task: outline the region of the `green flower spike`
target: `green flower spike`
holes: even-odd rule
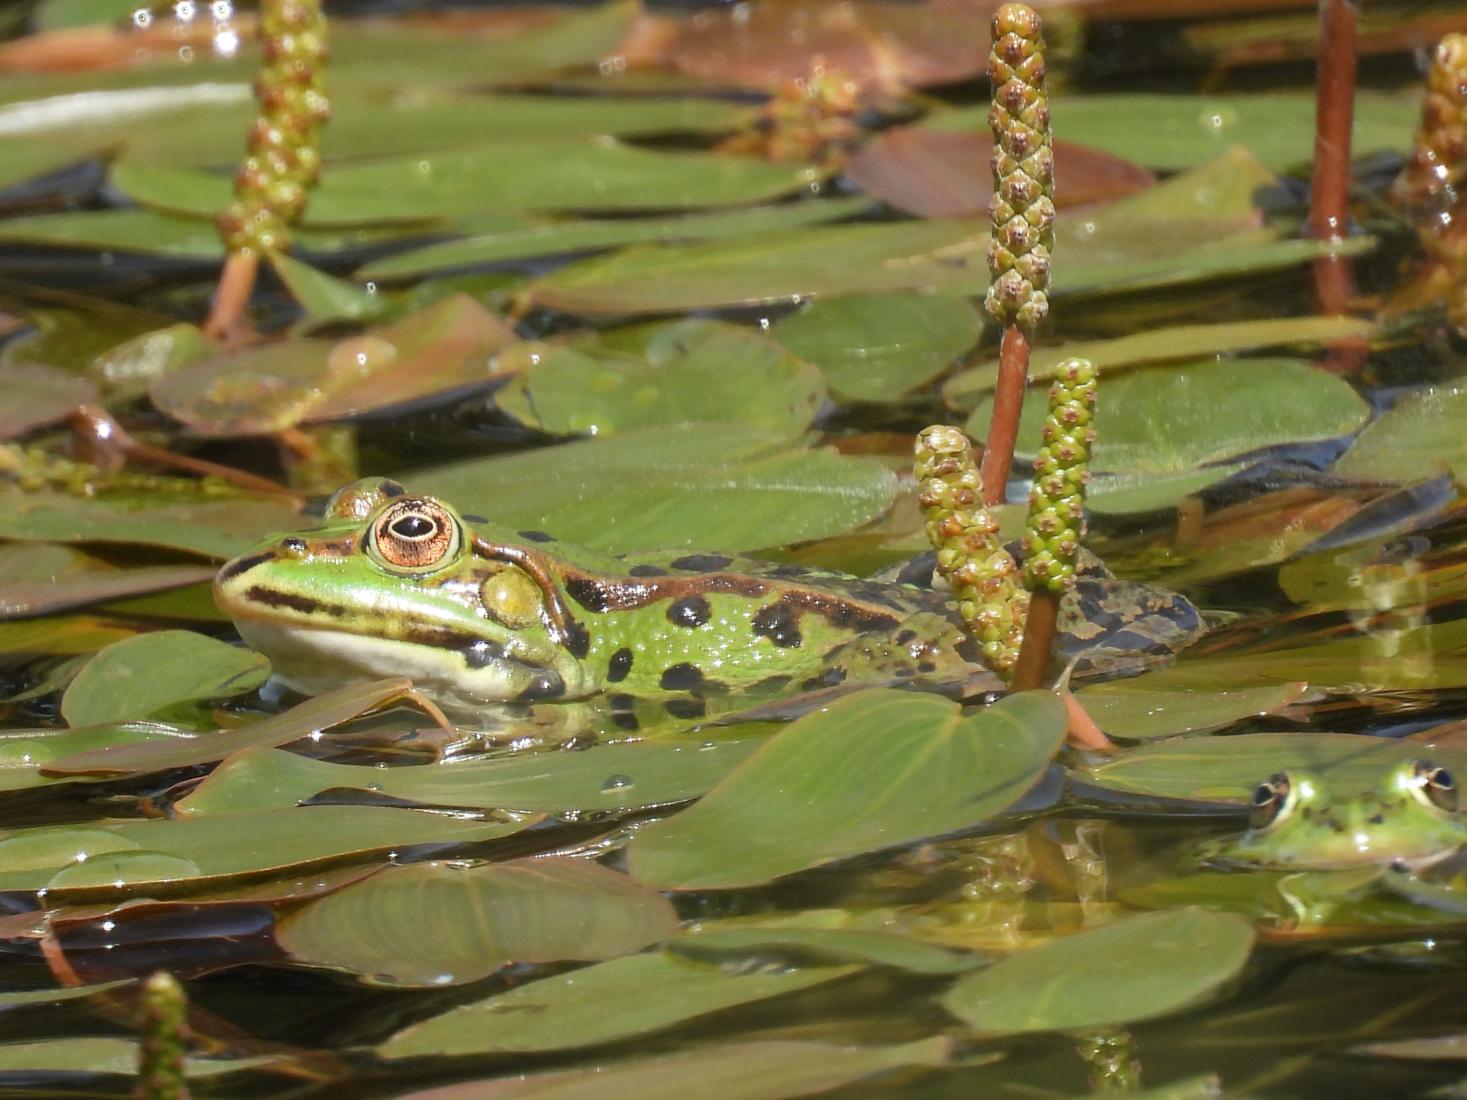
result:
[[[1049,391],[1049,413],[1043,428],[1043,443],[1035,459],[1024,548],[1023,580],[1029,590],[1044,588],[1061,594],[1073,584],[1076,557],[1085,531],[1084,500],[1095,433],[1092,423],[1096,398],[1098,373],[1090,360],[1070,359],[1059,365],[1057,379]]]
[[[186,1100],[189,1095],[184,1069],[187,999],[183,988],[169,972],[158,971],[148,978],[143,988],[141,1001],[142,1015],[138,1079],[133,1095],[140,1100]]]
[[[994,16],[988,74],[994,91],[988,119],[994,138],[992,219],[994,228],[988,256],[992,280],[985,303],[989,313],[1003,325],[1016,325],[1029,334],[1047,317],[1050,267],[1055,216],[1053,158],[1049,108],[1044,88],[1045,60],[1040,18],[1027,4],[1003,4]]]
[[[230,253],[249,250],[259,254],[286,249],[289,243],[289,226],[304,212],[309,190],[320,174],[319,130],[329,116],[329,105],[321,89],[321,74],[327,57],[326,24],[319,0],[262,0],[260,18],[262,64],[254,86],[260,112],[248,138],[249,153],[235,174],[235,202],[217,219],[222,237]]]
[[[923,430],[916,439],[915,475],[919,483],[919,503],[926,519],[926,532],[937,553],[937,570],[950,584],[957,598],[960,618],[979,645],[985,661],[999,674],[1007,674],[1017,659],[1029,596],[1020,585],[1017,565],[999,540],[997,521],[991,511],[981,505],[978,471],[972,459],[970,442],[960,429],[936,424]]]

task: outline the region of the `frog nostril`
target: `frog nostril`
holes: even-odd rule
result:
[[[304,553],[307,548],[306,539],[291,536],[286,538],[281,541],[281,549],[289,553],[296,554]]]

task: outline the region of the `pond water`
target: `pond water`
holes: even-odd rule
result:
[[[1049,318],[1037,333],[1001,533],[1018,538],[1050,380],[1072,355],[1101,367],[1086,544],[1120,580],[1088,583],[1079,639],[1108,632],[1126,676],[1076,675],[1072,697],[1106,737],[1077,743],[1056,692],[1001,693],[932,594],[895,586],[894,571],[930,549],[912,470],[913,437],[933,422],[987,435],[1001,337],[988,316],[988,7],[957,1],[546,7],[369,6],[333,14],[321,175],[285,252],[266,257],[241,312],[210,311],[226,250],[214,226],[256,115],[257,23],[245,4],[45,0],[0,14],[0,797],[0,1090],[20,1095],[125,1095],[132,1087],[142,978],[166,969],[188,990],[191,1091],[220,1096],[618,1097],[697,1089],[722,1097],[1467,1095],[1462,988],[1467,911],[1455,774],[1467,774],[1467,571],[1459,485],[1466,464],[1458,222],[1446,215],[1423,241],[1393,182],[1412,150],[1429,47],[1464,22],[1452,5],[1370,14],[1355,110],[1351,231],[1333,249],[1304,235],[1314,128],[1314,7],[1209,1],[1046,8],[1058,210]],[[252,140],[298,155],[310,129],[280,96]],[[1350,292],[1321,308],[1314,279],[1329,254]],[[1448,87],[1439,118],[1467,117]]]

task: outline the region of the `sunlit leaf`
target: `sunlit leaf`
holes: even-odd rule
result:
[[[188,736],[186,731],[156,722],[105,725],[78,729],[48,728],[6,730],[0,734],[0,790],[15,791],[70,781],[80,781],[90,778],[81,776],[46,776],[41,773],[46,764],[73,754],[111,747],[175,739]]]
[[[957,704],[937,696],[874,688],[847,696],[785,728],[689,809],[639,830],[627,850],[633,876],[668,889],[724,888],[756,884],[831,861],[976,826],[1014,803],[1035,783],[1060,743],[1065,723],[1062,704],[1051,692],[1020,693],[966,717]]]
[[[74,727],[146,718],[184,703],[233,696],[256,688],[269,676],[269,660],[257,653],[186,630],[165,630],[114,643],[94,656],[67,688],[61,706],[63,717]]]
[[[509,835],[529,825],[532,819],[477,821],[407,809],[360,806],[321,806],[178,820],[169,819],[101,821],[82,826],[43,826],[9,831],[0,842],[0,889],[7,891],[46,891],[52,902],[93,895],[120,899],[140,891],[152,896],[185,893],[219,884],[218,880],[343,861],[384,858],[388,852],[419,845],[460,845]]]
[[[46,769],[55,776],[140,774],[214,762],[230,754],[250,749],[274,747],[314,735],[399,697],[411,684],[406,678],[354,683],[317,696],[270,718],[258,720],[241,728],[179,738],[167,743],[140,745],[121,744],[84,751],[47,762]]]
[[[1240,974],[1251,953],[1253,934],[1250,924],[1232,915],[1186,908],[1164,913],[1138,916],[1048,941],[959,980],[942,1001],[947,1008],[979,1033],[1013,1033],[1117,1026],[1178,1011],[1200,1002]]]
[[[171,565],[119,568],[66,546],[43,543],[19,543],[0,546],[0,619],[32,616],[210,580],[214,571],[211,566]]]
[[[602,960],[636,952],[676,931],[679,922],[670,904],[659,895],[589,861],[541,857],[472,867],[432,862],[391,869],[310,904],[276,927],[277,942],[297,961],[349,971],[380,985],[438,986],[476,981],[511,963]]]
[[[1368,405],[1337,375],[1293,359],[1240,359],[1219,361],[1202,360],[1172,367],[1156,367],[1107,379],[1094,420],[1098,436],[1092,459],[1096,469],[1125,471],[1131,474],[1190,472],[1196,467],[1272,446],[1334,438],[1354,431],[1368,416]],[[1047,404],[1046,390],[1035,387],[1027,393],[1015,452],[1031,457],[1038,448]],[[992,400],[982,402],[967,422],[969,432],[983,437],[991,416]]]
[[[984,326],[978,309],[963,299],[914,292],[852,295],[818,300],[776,323],[771,334],[797,355],[821,368],[833,393],[846,399],[873,401],[894,400],[945,370],[978,340]]]
[[[260,496],[234,499],[200,499],[194,502],[171,504],[140,496],[126,503],[52,492],[0,493],[0,538],[55,542],[110,542],[162,546],[221,559],[235,556],[259,541],[262,532],[299,527],[301,520],[292,507]]]
[[[1120,368],[1270,347],[1322,347],[1334,342],[1353,339],[1370,340],[1379,330],[1371,321],[1348,317],[1302,317],[1151,328],[1135,334],[1107,340],[1077,341],[1034,349],[1028,374],[1031,382],[1052,380],[1060,363],[1071,357],[1087,358],[1108,377]],[[956,407],[968,407],[973,399],[993,388],[998,374],[997,359],[959,373],[943,384],[944,399]]]
[[[639,1097],[675,1095],[687,1089],[689,1081],[720,1100],[772,1100],[825,1092],[870,1076],[906,1066],[940,1067],[950,1058],[950,1043],[946,1038],[936,1037],[893,1046],[842,1046],[810,1041],[772,1040],[702,1045],[652,1057],[596,1063],[572,1069],[516,1075],[437,1087],[402,1095],[401,1100],[632,1100]]]
[[[1265,94],[1204,95],[1152,94],[1064,95],[1053,98],[1051,112],[1055,132],[1156,170],[1175,171],[1192,168],[1241,145],[1272,170],[1282,171],[1308,163],[1313,151],[1316,106],[1314,93],[1273,89]],[[1419,106],[1411,96],[1360,89],[1354,98],[1352,151],[1356,157],[1383,150],[1405,151]],[[986,123],[986,106],[934,113],[923,124],[934,128],[962,131],[981,129]]]
[[[1296,701],[1306,692],[1306,683],[1293,682],[1217,691],[1160,691],[1147,688],[1148,678],[1144,676],[1083,687],[1075,694],[1086,711],[1107,735],[1128,740],[1139,740],[1219,729],[1247,718],[1275,713]]]
[[[826,395],[821,373],[765,336],[740,327],[712,321],[689,320],[638,331],[636,357],[603,351],[592,343],[581,348],[536,344],[518,354],[520,359],[528,355],[533,362],[495,396],[498,405],[521,422],[554,433],[604,435],[639,427],[700,422],[753,423],[777,436],[796,437],[809,426]]]
[[[811,187],[824,174],[815,168],[783,166],[743,157],[691,152],[660,152],[606,140],[548,138],[519,140],[339,164],[323,175],[302,218],[305,225],[342,227],[387,222],[419,222],[470,217],[483,210],[565,211],[687,209],[758,202]],[[200,217],[210,216],[229,203],[232,184],[227,176],[195,169],[152,165],[137,157],[126,157],[112,169],[111,182],[130,199],[144,206]]]
[[[0,405],[0,440],[15,438],[35,428],[44,426],[65,418],[77,406],[95,400],[95,388],[87,379],[68,374],[50,367],[33,364],[8,363],[0,366],[0,388],[6,395],[4,403]]]
[[[289,292],[312,322],[369,320],[382,312],[387,303],[365,288],[336,278],[279,252],[271,252],[268,257],[270,264]]]
[[[758,737],[690,743],[660,741],[598,746],[573,751],[525,752],[512,756],[435,765],[382,768],[371,765],[338,764],[269,749],[236,753],[224,761],[200,786],[174,806],[177,813],[212,814],[290,806],[327,791],[367,791],[428,806],[558,812],[616,812],[683,801],[702,794],[763,743]]]
[[[842,457],[829,450],[794,450],[778,437],[754,426],[701,424],[634,430],[603,440],[579,442],[510,456],[470,460],[402,475],[408,487],[453,500],[462,510],[487,516],[502,524],[546,531],[572,542],[613,552],[698,546],[733,552],[822,537],[852,529],[877,517],[890,505],[895,489],[894,475],[875,461]]]
[[[490,357],[518,339],[511,328],[467,295],[457,294],[390,325],[338,341],[288,340],[202,362],[160,378],[149,391],[155,405],[200,432],[218,435],[259,434],[309,422],[341,418],[488,381],[496,373]]]
[[[1396,764],[1429,755],[1444,766],[1459,770],[1467,761],[1467,752],[1361,735],[1299,733],[1260,733],[1221,738],[1190,738],[1182,741],[1149,743],[1130,750],[1113,759],[1079,770],[1085,780],[1107,788],[1151,796],[1245,802],[1259,783],[1276,773],[1289,771],[1332,776],[1347,785],[1363,787]]]
[[[402,252],[373,261],[357,272],[359,279],[402,279],[445,269],[656,241],[738,238],[785,231],[845,217],[869,205],[864,199],[854,198],[814,201],[657,218],[628,217],[565,221],[502,229]],[[1,235],[6,223],[0,222]]]
[[[1467,414],[1467,383],[1453,382],[1426,387],[1410,394],[1364,429],[1349,450],[1337,461],[1331,471],[1339,476],[1370,481],[1408,481],[1427,478],[1462,468],[1467,452],[1461,426]]]
[[[386,1059],[479,1053],[566,1050],[656,1032],[719,1010],[799,991],[855,973],[859,966],[835,966],[752,971],[725,969],[658,952],[623,957],[525,984],[486,999],[464,1005],[399,1031],[376,1049]]]

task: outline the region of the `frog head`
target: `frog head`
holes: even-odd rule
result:
[[[468,705],[517,699],[570,698],[586,693],[574,626],[543,561],[532,552],[488,545],[451,506],[432,497],[411,495],[395,482],[377,477],[347,485],[329,500],[321,527],[273,536],[221,567],[214,584],[215,603],[234,620],[246,643],[270,656],[277,677],[296,689],[314,694],[356,679],[406,675],[441,699]]]
[[[1418,868],[1447,857],[1467,840],[1467,818],[1459,813],[1456,783],[1448,770],[1426,759],[1401,761],[1363,787],[1309,772],[1278,773],[1258,785],[1251,796],[1250,827],[1245,834],[1208,843],[1202,854],[1207,862],[1238,867],[1324,869],[1399,863]]]

